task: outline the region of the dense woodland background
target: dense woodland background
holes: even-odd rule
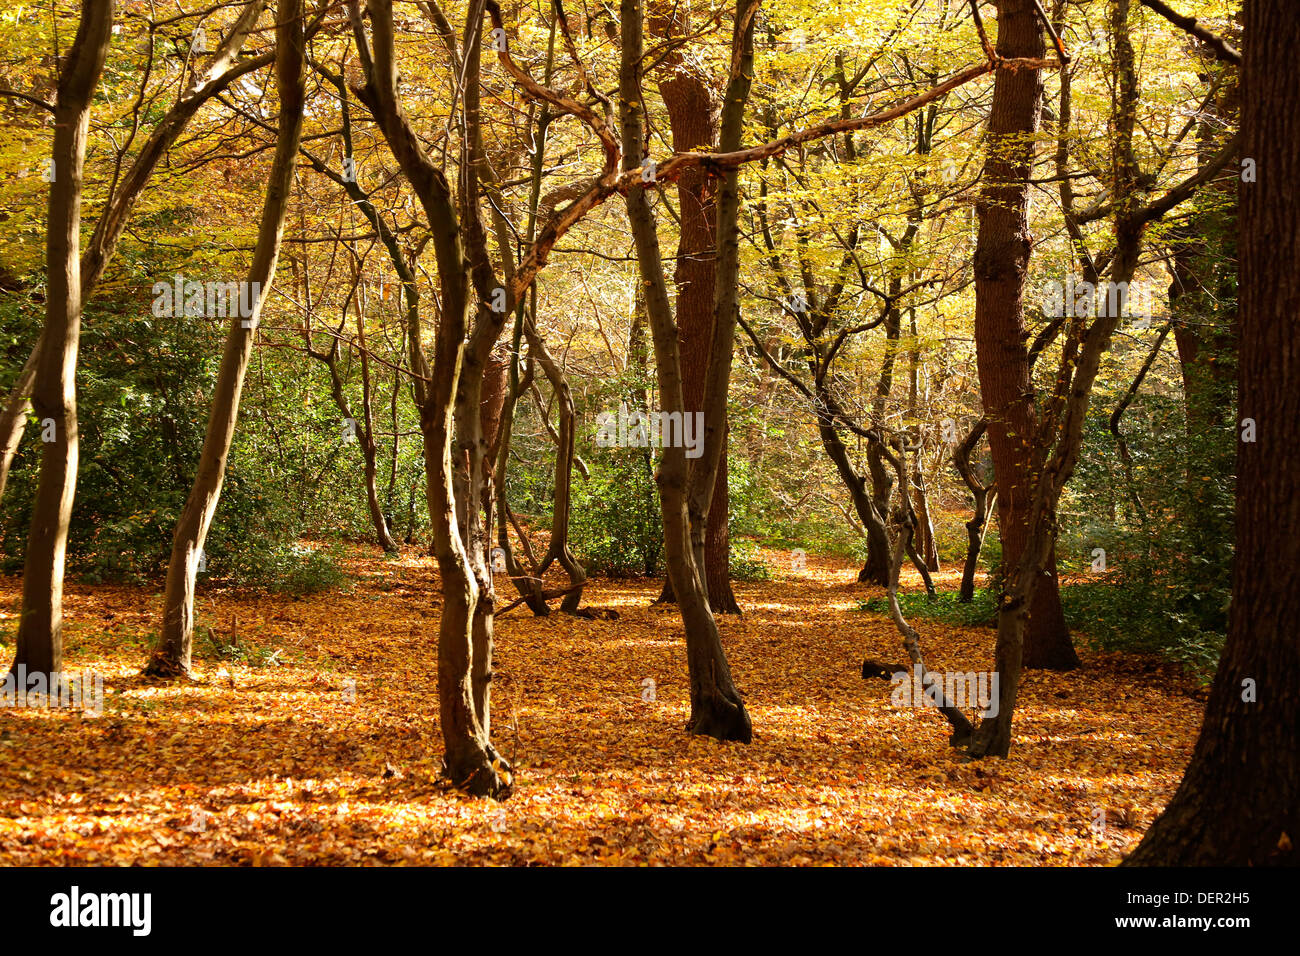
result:
[[[1284,0],[1004,0],[848,0],[831,3],[405,2],[50,0],[0,10],[0,440],[0,566],[8,588],[0,639],[24,673],[62,673],[66,628],[79,666],[99,666],[124,695],[236,694],[237,669],[312,668],[236,622],[254,600],[301,609],[303,631],[353,631],[370,615],[414,615],[391,590],[416,586],[425,698],[395,690],[389,704],[431,713],[418,738],[450,785],[503,799],[541,786],[546,762],[519,745],[520,700],[509,697],[515,739],[493,712],[494,650],[509,664],[504,693],[557,662],[511,656],[534,624],[561,641],[672,641],[680,713],[660,733],[763,745],[767,666],[813,696],[884,695],[896,669],[999,673],[999,709],[909,713],[931,736],[907,745],[957,766],[1038,747],[1104,715],[1121,687],[1160,684],[1146,719],[1178,742],[1122,818],[1131,850],[1193,760],[1177,800],[1134,857],[1135,862],[1294,863],[1298,820],[1296,602],[1260,575],[1286,575],[1295,564],[1296,125],[1284,116],[1298,85],[1289,57],[1300,19]],[[703,454],[600,439],[600,423],[638,410],[700,415]],[[208,288],[242,282],[247,314],[216,314]],[[333,682],[381,666],[336,649]],[[24,860],[38,824],[26,819],[0,848]],[[622,693],[653,703],[656,681],[632,668]],[[1039,719],[1051,695],[1087,697],[1076,712]],[[825,643],[788,644],[801,616],[818,622]],[[1100,797],[1081,797],[1077,829],[1095,834]],[[1241,526],[1246,477],[1260,483],[1254,525]],[[30,766],[57,741],[31,724]],[[1014,784],[1040,803],[1041,765]],[[1242,542],[1252,534],[1263,562],[1243,569]],[[1114,740],[1115,773],[1141,772]],[[873,862],[928,854],[877,847]],[[381,778],[404,775],[385,745]],[[877,734],[868,720],[825,732]],[[834,679],[813,662],[837,654]],[[1195,718],[1211,708],[1194,753]]]

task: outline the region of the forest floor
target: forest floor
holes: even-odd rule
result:
[[[223,660],[206,640],[195,642],[200,683],[168,686],[139,677],[162,597],[146,587],[69,585],[65,597],[66,670],[103,675],[103,712],[0,708],[0,864],[931,864],[1110,865],[1119,860],[1172,795],[1193,746],[1204,696],[1173,668],[1150,660],[1081,650],[1084,667],[1069,674],[1030,673],[1023,683],[1011,758],[969,764],[947,747],[947,725],[934,709],[891,706],[888,682],[860,678],[863,656],[903,660],[898,634],[886,616],[857,610],[859,600],[882,592],[854,581],[854,568],[809,559],[808,570],[736,588],[745,615],[721,623],[730,663],[754,723],[752,745],[723,744],[686,735],[688,688],[682,629],[674,608],[651,606],[660,582],[594,580],[584,603],[618,611],[618,620],[534,619],[519,607],[499,620],[492,734],[516,771],[516,791],[505,803],[461,797],[441,782],[436,690],[437,587],[432,560],[409,552],[396,559],[358,558],[349,588],[302,599],[211,589],[200,591],[198,617],[232,647]],[[932,670],[991,670],[993,631],[917,621]],[[0,577],[0,654],[11,660],[21,582]],[[939,587],[955,588],[954,572],[939,575]]]

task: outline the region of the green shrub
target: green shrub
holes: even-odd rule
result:
[[[771,580],[772,575],[772,567],[759,556],[757,548],[753,542],[746,539],[731,538],[730,542],[729,563],[730,576],[733,581],[756,582]]]
[[[663,532],[657,492],[644,451],[640,449],[602,448],[587,460],[590,476],[586,481],[574,479],[569,543],[589,574],[617,576],[651,576],[662,572],[662,550]]]
[[[315,549],[296,543],[284,543],[276,545],[246,550],[235,555],[232,565],[210,567],[210,571],[237,586],[262,588],[273,592],[298,596],[304,596],[338,588],[349,579],[342,566],[344,555],[341,547],[336,544]]]

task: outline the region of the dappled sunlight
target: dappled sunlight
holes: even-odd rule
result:
[[[823,599],[826,587],[857,586],[853,567],[816,565],[771,581],[739,588],[744,615],[720,618],[724,642],[755,726],[752,745],[722,744],[683,733],[689,712],[684,643],[676,608],[654,604],[660,581],[593,580],[584,600],[621,611],[617,621],[533,617],[520,607],[499,621],[492,737],[517,771],[516,793],[503,804],[463,798],[442,781],[436,686],[437,579],[431,558],[405,553],[398,559],[358,561],[359,577],[341,591],[298,600],[214,589],[199,595],[200,624],[239,633],[239,651],[224,659],[196,646],[198,682],[168,685],[138,677],[158,601],[142,589],[71,587],[66,600],[76,629],[67,667],[104,676],[102,714],[32,709],[0,711],[0,858],[7,862],[183,863],[744,862],[916,864],[1117,862],[1173,790],[1194,739],[1201,706],[1164,677],[1138,677],[1110,667],[1111,656],[1086,656],[1082,671],[1026,680],[1010,759],[969,764],[947,746],[947,725],[933,709],[892,706],[888,682],[860,679],[862,657],[902,658],[897,631],[883,615]],[[918,622],[931,667],[973,670],[992,664],[992,631]],[[1109,813],[1104,839],[1091,827],[1097,807]],[[11,607],[19,582],[9,578],[0,590]]]

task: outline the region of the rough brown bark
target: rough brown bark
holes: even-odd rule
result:
[[[83,301],[79,252],[83,172],[91,102],[102,73],[110,41],[114,6],[112,0],[83,0],[77,34],[62,66],[55,102],[53,148],[54,178],[50,185],[46,238],[47,308],[31,394],[31,406],[40,423],[53,423],[53,441],[45,442],[26,552],[22,602],[14,667],[24,666],[28,674],[44,674],[52,689],[62,669],[62,596],[67,536],[75,490],[79,451],[75,378]]]
[[[1031,443],[1037,427],[1023,301],[1032,242],[1029,230],[1029,172],[1042,104],[1043,80],[1039,69],[998,69],[989,121],[985,184],[977,205],[979,230],[975,255],[977,364],[998,493],[997,508],[1004,570],[1014,567],[1028,545],[1028,513],[1034,480]],[[1023,666],[1033,668],[1070,669],[1079,665],[1061,609],[1053,551],[1029,609]],[[1000,56],[1041,58],[1046,46],[1033,0],[1000,0],[997,52]]]
[[[691,715],[687,731],[720,739],[750,742],[753,727],[734,683],[693,552],[687,503],[688,467],[683,446],[664,447],[656,476],[664,527],[666,564],[684,624],[691,689]],[[635,180],[627,187],[626,204],[635,242],[639,271],[646,288],[646,305],[654,342],[661,399],[665,411],[682,413],[684,405],[680,349],[661,260],[655,220],[644,187]],[[643,145],[643,105],[639,91],[643,25],[641,0],[621,0],[622,43],[620,73],[620,100],[624,169],[630,171],[639,168]]]
[[[1300,862],[1300,709],[1300,647],[1294,625],[1300,617],[1300,595],[1292,579],[1300,560],[1300,452],[1294,440],[1294,424],[1300,416],[1300,344],[1292,321],[1300,305],[1300,238],[1294,226],[1300,214],[1294,185],[1300,175],[1300,124],[1292,107],[1300,98],[1300,78],[1291,61],[1300,42],[1300,23],[1289,0],[1251,0],[1245,4],[1243,90],[1244,156],[1256,160],[1259,181],[1240,185],[1240,346],[1238,380],[1241,419],[1254,419],[1257,429],[1255,442],[1239,442],[1237,451],[1236,550],[1231,618],[1228,637],[1192,758],[1176,794],[1124,865],[1295,865]]]
[[[715,222],[717,211],[715,180],[702,166],[684,171],[677,183],[680,225],[674,282],[677,291],[676,310],[686,412],[704,412],[706,380],[714,332],[714,300],[717,259]],[[705,80],[694,65],[678,52],[665,59],[659,88],[669,119],[673,151],[709,150],[715,144],[717,110]],[[724,443],[723,456],[709,507],[705,544],[705,573],[710,605],[715,613],[741,613],[731,585],[729,569],[728,498]],[[689,11],[674,6],[672,13],[652,14],[649,23],[656,34],[667,39],[690,31]],[[671,581],[667,578],[658,601],[673,602]]]

